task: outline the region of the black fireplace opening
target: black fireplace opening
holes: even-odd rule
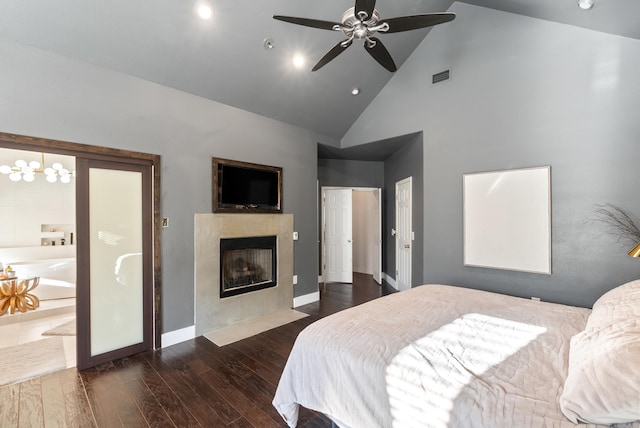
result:
[[[220,298],[228,297],[277,286],[277,259],[276,236],[260,236],[256,237],[228,238],[220,239]]]

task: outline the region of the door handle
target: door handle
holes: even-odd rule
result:
[[[406,249],[410,248],[410,245],[409,244],[405,244],[404,247]]]

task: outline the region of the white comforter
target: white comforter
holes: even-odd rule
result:
[[[327,414],[341,427],[484,427],[575,427],[562,415],[558,402],[567,373],[569,343],[572,336],[584,328],[590,310],[581,308],[534,301],[475,290],[441,285],[426,285],[378,299],[319,320],[301,332],[295,343],[279,383],[273,403],[290,427],[296,427],[299,405]]]

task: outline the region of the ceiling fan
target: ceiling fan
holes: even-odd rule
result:
[[[375,8],[376,0],[356,0],[354,7],[347,10],[343,15],[340,23],[313,19],[274,15],[273,19],[304,26],[335,31],[342,31],[347,38],[336,45],[326,54],[322,57],[311,71],[317,71],[347,49],[352,44],[354,39],[364,40],[364,48],[374,59],[389,71],[395,72],[397,67],[388,51],[381,42],[374,34],[379,33],[395,33],[428,27],[452,21],[455,17],[455,13],[434,13],[414,15],[381,20],[379,12]]]

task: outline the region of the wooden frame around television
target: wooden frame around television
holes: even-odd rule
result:
[[[282,213],[283,204],[282,197],[283,186],[282,167],[278,167],[213,157],[212,160],[212,212],[217,213]],[[225,204],[220,201],[222,192],[220,180],[221,168],[222,165],[227,165],[257,170],[268,171],[277,173],[278,183],[277,205],[273,207],[248,207],[244,205]]]

